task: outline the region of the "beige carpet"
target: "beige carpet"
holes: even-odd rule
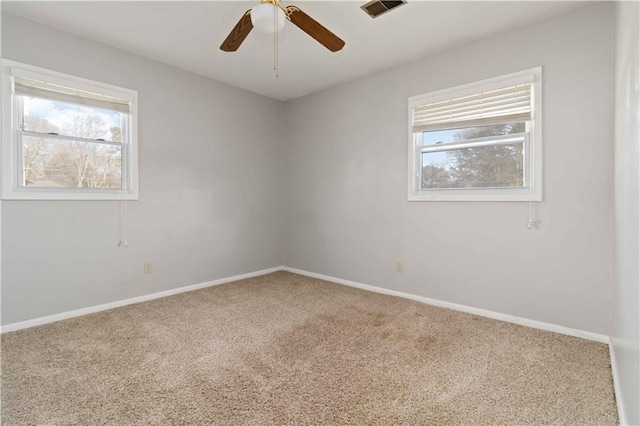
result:
[[[190,424],[316,424],[388,425],[519,424],[614,425],[617,421],[608,352],[605,345],[337,285],[284,272],[268,275],[2,335],[2,423],[7,425]]]

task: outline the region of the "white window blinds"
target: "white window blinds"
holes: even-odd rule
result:
[[[14,75],[14,94],[24,96],[42,98],[68,103],[83,105],[126,113],[130,113],[130,101],[128,100],[74,88],[68,87],[47,81],[46,78],[37,78],[18,76]]]
[[[531,83],[527,82],[464,95],[429,103],[420,104],[413,106],[413,126],[414,132],[418,132],[480,126],[520,121],[527,121],[531,119],[532,110],[531,106],[532,96]]]

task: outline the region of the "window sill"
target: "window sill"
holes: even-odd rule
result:
[[[112,201],[125,200],[138,200],[138,193],[125,191],[93,191],[89,190],[75,191],[54,190],[50,189],[39,188],[36,190],[31,189],[27,190],[4,190],[2,196],[2,200],[39,200],[62,201],[103,201],[108,200]]]
[[[485,192],[485,190],[470,191],[446,191],[411,193],[408,196],[408,201],[415,202],[441,202],[445,201],[464,202],[527,202],[532,201],[539,202],[543,200],[541,194],[533,194],[529,192],[510,193],[504,192]]]

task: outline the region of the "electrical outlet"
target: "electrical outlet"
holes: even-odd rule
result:
[[[152,274],[153,267],[151,262],[145,262],[144,265],[144,274]]]
[[[396,272],[401,273],[405,272],[404,271],[404,262],[402,261],[397,261],[396,266]]]

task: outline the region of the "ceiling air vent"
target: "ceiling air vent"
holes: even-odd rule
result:
[[[375,18],[389,11],[402,5],[407,3],[407,0],[395,1],[374,0],[367,3],[360,7],[372,18]]]

